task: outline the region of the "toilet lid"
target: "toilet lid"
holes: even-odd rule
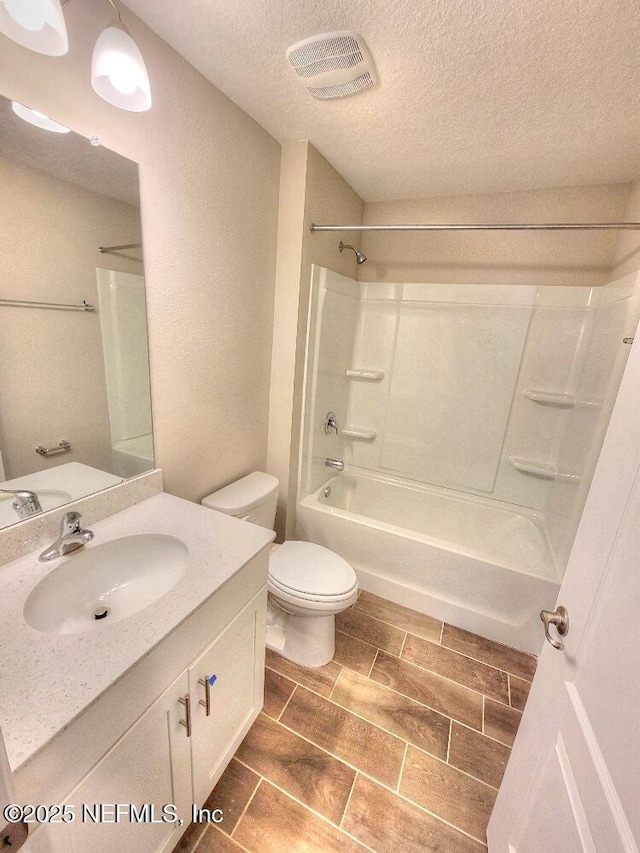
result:
[[[269,560],[269,575],[273,585],[295,594],[324,598],[333,598],[347,595],[357,587],[357,578],[354,570],[346,561],[334,552],[322,546],[313,543],[298,541],[287,541],[275,550]]]

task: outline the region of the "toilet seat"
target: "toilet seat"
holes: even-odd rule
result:
[[[338,603],[349,600],[357,590],[357,577],[351,565],[333,551],[313,543],[292,540],[284,543],[271,555],[269,566],[269,586],[272,592],[304,601],[328,604]]]

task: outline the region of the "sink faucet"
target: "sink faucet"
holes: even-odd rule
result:
[[[59,538],[48,548],[39,555],[39,561],[51,561],[80,548],[93,539],[94,535],[92,531],[87,529],[83,529],[81,525],[82,515],[77,512],[68,512],[63,517],[61,521],[60,532]]]
[[[13,495],[15,499],[12,503],[12,507],[16,512],[19,518],[23,519],[42,512],[42,508],[38,498],[37,494],[31,491],[18,489],[13,490],[7,489],[0,489],[0,493]]]
[[[344,468],[344,463],[342,460],[338,460],[331,458],[325,458],[325,466],[333,468],[341,472]]]

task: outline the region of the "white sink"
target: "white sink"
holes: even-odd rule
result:
[[[37,490],[37,496],[43,511],[50,510],[67,503],[72,499],[71,494],[63,490],[51,489]],[[12,524],[21,520],[12,506],[15,497],[7,494],[2,494],[0,497],[0,527]],[[19,489],[18,485],[12,488]],[[28,485],[23,487],[28,490]],[[4,488],[5,484],[0,487]]]
[[[84,632],[110,625],[136,613],[152,604],[173,588],[185,573],[189,555],[188,547],[180,539],[160,534],[144,534],[119,538],[69,557],[34,587],[24,606],[24,618],[31,627],[46,633],[65,634]]]

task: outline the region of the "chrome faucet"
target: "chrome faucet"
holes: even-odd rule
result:
[[[329,411],[326,416],[324,422],[324,432],[329,435],[333,430],[337,436],[340,430],[339,429],[335,412]]]
[[[83,529],[81,525],[82,515],[77,512],[68,512],[63,517],[61,521],[60,532],[59,538],[48,548],[39,555],[39,561],[51,561],[82,547],[93,539],[94,535],[92,531],[87,529]]]
[[[27,518],[38,513],[42,512],[42,508],[38,498],[37,494],[31,491],[18,489],[13,490],[5,489],[0,489],[0,493],[13,495],[15,499],[12,503],[12,507],[16,512],[20,519]]]
[[[333,468],[341,472],[344,468],[344,461],[331,458],[325,458],[325,466]]]

